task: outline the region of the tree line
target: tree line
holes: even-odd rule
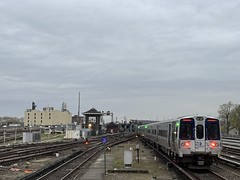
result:
[[[237,131],[240,132],[240,104],[235,104],[230,101],[228,103],[220,105],[218,112],[219,113],[219,117],[222,121],[222,132],[228,135],[230,130],[236,128]]]

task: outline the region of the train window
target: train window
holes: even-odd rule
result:
[[[159,130],[158,133],[158,135],[163,137],[167,138],[167,135],[168,131],[166,130]]]
[[[190,139],[191,139],[191,128],[192,130],[191,125],[187,124],[185,124],[182,126],[181,133],[181,139],[185,140]]]
[[[209,140],[219,140],[220,138],[219,128],[219,124],[217,123],[208,123],[207,126],[206,131],[208,141]]]
[[[156,130],[152,130],[152,134],[155,135],[156,135]]]
[[[196,134],[198,139],[202,139],[204,136],[203,125],[197,125],[196,128]]]
[[[180,139],[185,140],[189,140],[193,139],[193,126],[194,128],[193,120],[191,119],[185,119],[181,120],[180,128],[179,137]]]

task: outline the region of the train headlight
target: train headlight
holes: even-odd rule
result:
[[[184,143],[184,147],[189,148],[191,144],[191,143],[187,141],[187,142]]]
[[[190,141],[186,141],[182,143],[181,142],[181,146],[184,148],[188,148],[186,149],[190,148],[191,144],[191,142]]]
[[[210,148],[215,148],[219,146],[219,144],[218,143],[214,141],[210,141]]]

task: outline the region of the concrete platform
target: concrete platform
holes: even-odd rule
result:
[[[99,158],[92,164],[87,172],[87,173],[83,174],[85,175],[79,179],[84,180],[103,180],[105,177],[104,159],[104,154],[101,154]],[[112,155],[110,154],[106,154],[106,169],[111,169],[112,167],[113,159],[114,159]]]

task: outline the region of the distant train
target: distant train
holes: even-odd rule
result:
[[[145,125],[138,126],[138,133],[140,136],[144,136],[144,138],[158,149],[164,152],[173,159],[179,164],[190,167],[209,166],[218,159],[222,148],[221,138],[220,123],[218,118],[207,116],[201,116],[198,115],[194,116],[190,116],[180,117],[176,119],[163,121]]]

